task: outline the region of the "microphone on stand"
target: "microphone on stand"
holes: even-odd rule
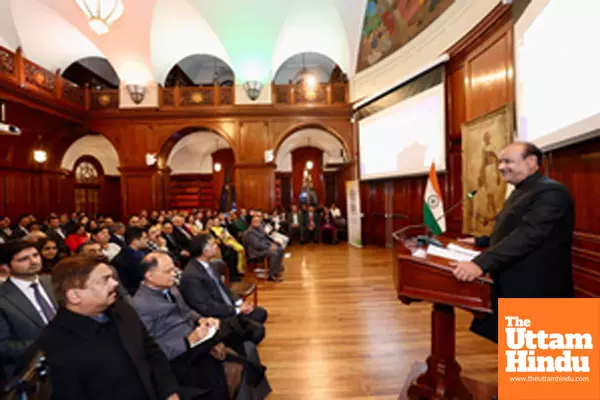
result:
[[[477,194],[478,190],[473,190],[466,195],[463,199],[453,205],[446,211],[435,220],[436,222],[444,217],[449,214],[466,201],[471,199]],[[409,229],[413,229],[418,228],[425,227],[425,224],[418,224],[404,227],[392,233],[392,236],[399,242],[402,238],[401,234],[402,234]],[[416,240],[422,244],[433,244],[438,246],[443,247],[442,243],[432,237],[425,235],[419,235]]]

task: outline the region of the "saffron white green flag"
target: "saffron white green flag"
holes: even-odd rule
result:
[[[442,196],[435,168],[435,163],[432,163],[425,193],[424,200],[424,223],[434,235],[438,235],[446,231],[446,223],[444,213],[444,209],[442,200]]]

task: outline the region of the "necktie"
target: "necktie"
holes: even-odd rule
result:
[[[41,294],[38,283],[34,282],[30,285],[33,290],[35,298],[39,305],[46,319],[46,322],[49,323],[55,315],[55,312],[53,308],[45,299]]]
[[[169,301],[171,303],[175,303],[175,299],[171,292],[168,289],[164,291],[164,295],[168,302]]]
[[[224,301],[230,306],[234,305],[233,304],[229,296],[224,289],[222,284],[213,269],[209,266],[207,270],[215,282],[220,293]]]

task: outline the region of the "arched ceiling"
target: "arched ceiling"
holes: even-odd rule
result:
[[[61,168],[68,170],[72,170],[77,160],[84,155],[92,156],[98,160],[102,166],[105,174],[114,176],[120,174],[118,170],[119,164],[119,157],[116,150],[110,141],[101,135],[86,135],[73,142],[64,155],[61,164]]]
[[[149,81],[164,82],[167,73],[178,61],[192,54],[208,54],[216,56],[231,66],[239,84],[248,80],[270,81],[279,67],[291,56],[305,51],[321,53],[334,60],[349,76],[353,75],[366,0],[124,0],[124,15],[113,24],[107,34],[98,37],[88,26],[86,17],[75,1],[55,0],[0,0],[0,44],[13,50],[22,45],[26,57],[52,71],[58,68],[64,69],[77,60],[89,56],[107,57],[123,83],[145,83]]]
[[[209,131],[196,131],[185,136],[177,142],[169,154],[167,160],[167,164],[171,169],[172,174],[212,173],[212,153],[230,147],[226,140],[216,133]]]
[[[335,136],[328,132],[320,129],[309,128],[300,130],[291,135],[283,141],[277,151],[276,158],[277,171],[282,172],[292,172],[291,156],[291,152],[296,149],[302,147],[314,147],[323,150],[323,160],[324,164],[331,162],[338,162],[342,160],[341,153],[343,149],[343,145]]]

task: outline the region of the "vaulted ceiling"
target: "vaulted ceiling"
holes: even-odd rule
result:
[[[113,66],[122,81],[126,83],[156,81],[163,83],[167,74],[176,63],[192,54],[209,54],[220,58],[234,70],[238,82],[249,80],[271,81],[279,68],[290,57],[303,52],[313,52],[323,54],[335,62],[350,76],[355,72],[360,33],[367,0],[123,0],[125,10],[123,16],[113,24],[107,34],[99,36],[89,28],[87,18],[73,0],[0,0],[0,45],[13,50],[21,46],[27,58],[50,70],[65,69],[73,62],[86,57],[105,57]]]

